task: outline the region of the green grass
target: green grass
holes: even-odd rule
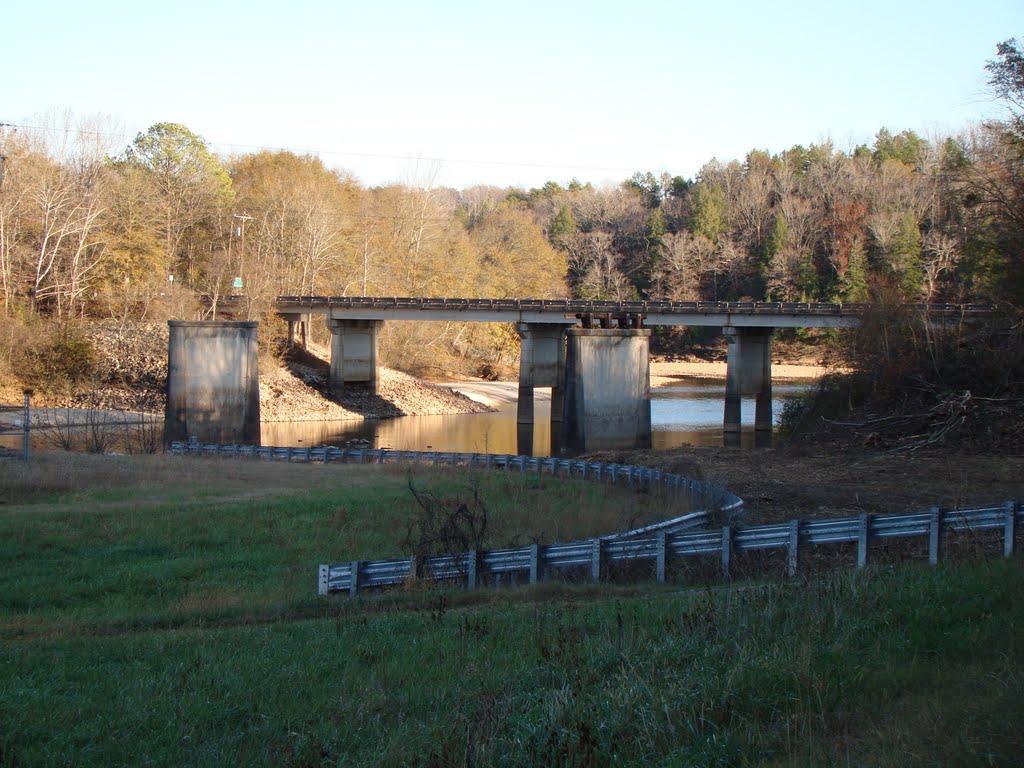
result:
[[[488,508],[487,547],[566,540],[612,532],[680,512],[658,498],[579,481],[496,472],[403,470],[377,466],[307,465],[152,456],[111,458],[47,453],[27,464],[5,461],[0,484],[0,638],[88,628],[166,626],[249,617],[315,614],[318,563],[405,556],[412,552],[405,541],[419,510],[407,485],[411,482],[452,506],[469,497],[476,485]]]
[[[473,593],[430,591],[322,599],[315,596],[315,564],[347,539],[365,546],[356,530],[385,515],[405,476],[354,477],[302,467],[263,468],[269,490],[233,463],[195,464],[187,483],[167,481],[163,470],[144,461],[135,472],[93,464],[70,484],[22,477],[16,493],[9,474],[0,477],[0,765],[265,765],[269,766],[376,765],[1013,766],[1024,756],[1023,568],[1017,559],[838,573],[821,581],[727,586],[707,589],[540,586]],[[462,481],[446,474],[435,488]]]

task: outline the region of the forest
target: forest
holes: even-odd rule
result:
[[[435,186],[430,178],[373,188],[309,155],[267,150],[224,158],[213,153],[203,138],[177,122],[157,123],[125,145],[104,119],[51,116],[32,126],[0,126],[0,287],[5,330],[0,336],[0,378],[17,366],[17,350],[40,327],[67,327],[94,318],[155,321],[215,316],[223,296],[241,294],[243,317],[268,321],[272,300],[279,294],[398,296],[543,297],[867,302],[880,284],[909,302],[979,302],[1020,306],[1024,297],[1024,58],[1016,40],[1008,40],[986,67],[992,94],[1006,105],[1005,120],[975,124],[951,136],[927,136],[880,127],[872,143],[841,151],[829,141],[772,153],[753,149],[741,160],[709,160],[693,178],[638,172],[618,185],[599,188],[573,180],[526,189],[481,186],[460,190]],[[516,354],[516,335],[506,328],[447,326],[439,331],[410,329],[388,335],[385,355],[414,367],[420,354],[490,357]]]

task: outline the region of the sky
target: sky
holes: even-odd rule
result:
[[[77,118],[98,118],[115,150],[156,122],[181,122],[223,156],[270,149],[316,154],[328,166],[349,172],[363,184],[541,186],[547,181],[616,184],[641,171],[695,178],[708,160],[741,160],[752,148],[772,151],[831,140],[839,150],[870,143],[880,127],[940,136],[1004,114],[989,92],[984,67],[1001,40],[1024,39],[1024,4],[1021,0],[806,2],[711,2],[623,0],[489,2],[485,0],[282,2],[207,2],[143,3],[20,0],[0,13],[4,67],[0,82],[0,123],[35,127],[68,110]]]

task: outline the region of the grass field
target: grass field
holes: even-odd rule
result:
[[[472,593],[429,591],[323,599],[315,596],[317,562],[394,554],[414,509],[406,475],[377,467],[348,468],[146,457],[119,459],[53,454],[37,461],[0,463],[0,766],[30,765],[381,765],[1012,766],[1024,756],[1023,570],[1018,559],[840,572],[819,581],[695,588],[548,586]],[[643,498],[549,479],[494,477],[494,486],[467,474],[420,474],[412,481],[447,498],[460,498],[478,481],[498,537],[540,535],[548,540],[611,530],[642,513]]]

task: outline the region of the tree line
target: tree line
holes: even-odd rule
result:
[[[907,301],[1021,301],[1024,228],[1024,68],[1018,43],[1001,43],[987,68],[993,92],[1007,104],[1009,119],[975,125],[953,136],[923,137],[911,131],[879,130],[872,144],[841,152],[828,141],[775,154],[755,149],[742,160],[708,162],[693,179],[640,172],[616,187],[599,188],[573,181],[529,190],[480,186],[458,191],[420,182],[369,187],[311,157],[278,150],[218,158],[202,138],[178,123],[158,123],[123,147],[112,146],[114,133],[101,121],[64,118],[38,128],[0,127],[0,291],[5,318],[115,316],[158,319],[216,312],[222,296],[241,293],[246,317],[264,317],[278,294],[547,297],[864,302],[877,282],[894,286]],[[463,331],[452,331],[451,344],[468,343]],[[497,330],[481,343],[508,343]]]

